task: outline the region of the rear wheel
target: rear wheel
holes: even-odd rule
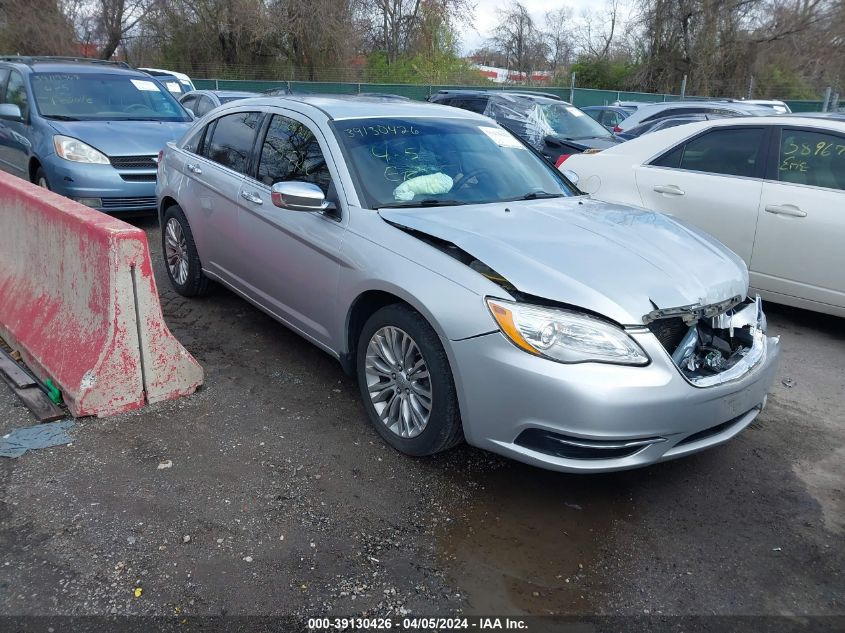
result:
[[[429,455],[451,448],[462,441],[463,435],[454,383],[447,356],[437,335],[427,321],[408,305],[396,304],[381,308],[368,319],[359,338],[356,363],[359,388],[370,422],[387,443],[403,453],[416,456]]]
[[[162,249],[168,276],[174,289],[180,294],[187,297],[201,296],[208,292],[209,281],[202,271],[202,267],[190,227],[184,213],[178,205],[173,205],[167,209],[163,217],[162,236]]]

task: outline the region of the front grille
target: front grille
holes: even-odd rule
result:
[[[157,174],[132,174],[122,173],[121,177],[124,181],[131,182],[156,182],[157,178]]]
[[[593,460],[600,459],[616,459],[630,456],[653,444],[663,442],[665,438],[657,437],[629,440],[590,440],[572,437],[540,429],[526,429],[515,439],[515,444],[542,453],[560,458]]]
[[[111,208],[156,208],[156,197],[121,197],[119,198],[102,198],[102,208],[108,209]]]
[[[653,333],[670,355],[674,352],[689,329],[689,326],[679,317],[659,319],[648,324],[649,330]]]
[[[118,169],[157,169],[157,155],[142,155],[140,156],[113,156],[109,157],[112,166]]]

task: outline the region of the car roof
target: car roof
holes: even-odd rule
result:
[[[98,73],[120,74],[149,77],[147,73],[133,68],[122,62],[114,62],[101,60],[81,58],[35,57],[13,56],[0,57],[0,62],[11,63],[30,68],[34,72],[54,72],[58,73],[67,72],[71,67],[74,73],[82,74],[87,73]]]
[[[314,107],[331,119],[337,120],[357,118],[394,117],[442,117],[488,121],[487,117],[465,110],[435,103],[360,95],[282,95],[278,96],[261,96],[231,104],[231,106],[272,106],[297,104]]]
[[[206,92],[214,94],[219,97],[242,97],[246,98],[249,97],[258,96],[260,93],[249,91],[227,90],[207,90],[198,92]]]

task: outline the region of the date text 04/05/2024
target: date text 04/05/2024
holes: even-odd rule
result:
[[[457,617],[453,618],[431,617],[376,618],[310,618],[307,622],[308,629],[313,631],[328,630],[383,630],[420,631],[467,630],[527,630],[527,624],[523,619],[504,617],[475,617],[471,618]]]

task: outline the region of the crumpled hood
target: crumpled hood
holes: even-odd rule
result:
[[[378,212],[384,220],[451,242],[499,273],[521,292],[591,310],[625,325],[641,325],[646,314],[657,308],[677,307],[695,304],[707,305],[747,293],[748,273],[743,261],[715,239],[664,215],[632,207],[601,202],[580,197],[496,204],[408,209],[383,209]]]
[[[191,122],[125,121],[49,121],[50,125],[60,134],[76,138],[92,146],[108,156],[133,155],[157,155],[169,141],[178,140],[192,124]]]

